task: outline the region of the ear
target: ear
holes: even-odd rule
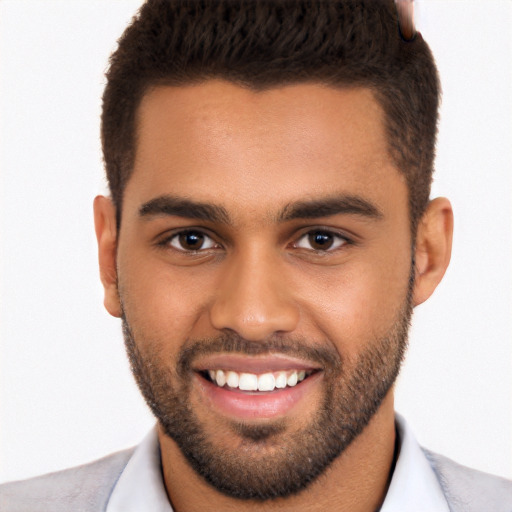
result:
[[[450,202],[445,198],[437,198],[430,202],[419,224],[416,237],[415,260],[416,271],[413,298],[414,307],[421,304],[430,297],[441,280],[448,266],[451,255],[453,228],[453,212]]]
[[[102,196],[97,196],[94,201],[94,214],[95,228],[98,245],[98,253],[100,272],[100,276],[104,289],[104,304],[106,309],[112,316],[121,317],[121,309],[117,286],[116,252],[117,246],[117,237],[116,214],[115,208],[112,202],[109,198]]]

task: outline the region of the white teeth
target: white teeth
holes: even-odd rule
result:
[[[240,373],[230,370],[208,370],[208,374],[212,382],[216,383],[220,388],[226,385],[230,388],[235,389],[237,388],[243,391],[254,391],[269,392],[275,389],[283,389],[287,387],[293,387],[303,380],[311,373],[304,370],[296,370],[269,372],[262,374],[244,373]]]
[[[254,374],[246,373],[241,373],[239,379],[239,389],[245,391],[256,391],[258,388],[258,376]]]
[[[218,386],[223,387],[226,383],[226,378],[225,374],[222,370],[218,370],[216,373],[216,382]]]
[[[287,383],[287,376],[285,371],[280,371],[275,378],[275,387],[279,389],[283,389],[286,387]]]
[[[226,374],[227,381],[227,385],[232,388],[237,388],[239,385],[239,377],[238,373],[232,371],[228,371]]]
[[[295,371],[294,371],[288,376],[287,381],[287,385],[292,387],[296,385],[298,380],[297,372]]]
[[[263,374],[258,377],[258,390],[261,391],[273,391],[275,387],[275,379],[273,374],[271,373],[265,373],[267,374]]]

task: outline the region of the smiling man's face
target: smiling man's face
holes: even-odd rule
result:
[[[302,84],[256,92],[222,81],[208,81],[199,85],[155,88],[145,96],[138,111],[138,136],[134,169],[124,193],[121,227],[117,238],[117,286],[107,287],[106,306],[112,314],[123,317],[126,343],[138,384],[160,422],[164,470],[167,449],[184,455],[190,465],[219,491],[234,497],[263,499],[296,493],[326,469],[377,417],[393,415],[392,387],[404,352],[412,304],[412,257],[407,185],[389,157],[382,110],[370,91],[361,88],[336,89],[316,84]]]

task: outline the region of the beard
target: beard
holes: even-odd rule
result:
[[[367,426],[396,380],[405,353],[412,309],[411,291],[413,282],[410,278],[407,296],[391,326],[384,335],[368,341],[363,351],[358,354],[356,359],[348,361],[328,341],[311,347],[306,340],[288,337],[277,337],[259,342],[248,341],[234,333],[209,339],[187,340],[179,353],[175,367],[170,368],[156,348],[141,352],[140,347],[154,347],[159,345],[139,334],[137,341],[127,318],[123,312],[123,332],[127,352],[135,379],[148,405],[168,436],[173,439],[192,468],[217,490],[230,497],[247,500],[266,500],[290,496],[304,489],[328,468],[331,464]],[[232,421],[226,426],[233,441],[232,447],[220,446],[212,440],[207,427],[197,414],[191,402],[192,363],[199,356],[220,352],[254,355],[284,353],[318,363],[323,372],[323,398],[309,424],[297,429],[285,419],[278,419],[259,424]]]

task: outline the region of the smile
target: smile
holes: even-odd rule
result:
[[[196,383],[205,407],[212,408],[222,415],[230,418],[244,421],[251,420],[259,420],[282,417],[290,413],[299,403],[306,404],[315,403],[321,396],[319,385],[324,373],[321,368],[305,361],[284,356],[250,357],[225,354],[210,356],[198,362],[195,369]]]
[[[259,374],[253,373],[239,372],[228,370],[209,370],[206,374],[210,381],[220,387],[225,387],[234,390],[253,392],[271,392],[277,389],[284,389],[288,387],[294,387],[312,374],[314,370],[291,370],[287,371],[283,370],[275,372],[270,372]]]

